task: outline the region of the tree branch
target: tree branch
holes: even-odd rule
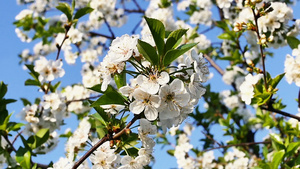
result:
[[[84,160],[90,156],[94,151],[104,143],[109,140],[111,139],[109,135],[108,135],[104,137],[98,142],[89,150],[75,163],[72,169],[77,169],[80,165],[80,164],[84,162]],[[140,115],[135,115],[133,119],[127,124],[125,128],[124,128],[119,132],[112,137],[112,140],[114,140],[118,138],[123,134],[124,134],[127,129],[137,120],[140,118]]]
[[[221,67],[217,65],[214,61],[215,60],[213,60],[206,54],[204,54],[204,56],[211,65],[217,70],[220,75],[223,75],[224,73],[224,72]]]
[[[105,37],[105,38],[113,40],[114,38],[111,36],[105,35],[100,33],[94,32],[89,32],[90,36],[98,36]]]
[[[271,106],[265,107],[267,106],[261,106],[260,108],[264,110],[265,110],[277,113],[287,117],[293,118],[299,121],[300,123],[300,117],[286,112],[279,110],[275,109]]]

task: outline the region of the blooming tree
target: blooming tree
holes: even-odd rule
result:
[[[20,40],[27,43],[35,43],[33,50],[26,49],[21,52],[20,59],[29,75],[25,82],[25,86],[34,86],[43,94],[32,102],[23,97],[24,108],[19,112],[20,122],[12,121],[6,106],[17,100],[5,98],[8,86],[2,81],[0,85],[0,144],[0,166],[8,168],[55,168],[129,169],[150,168],[155,163],[153,153],[156,144],[167,146],[169,155],[176,157],[178,168],[190,169],[195,168],[213,169],[262,168],[274,169],[279,168],[300,168],[299,150],[300,146],[300,117],[292,112],[285,112],[284,98],[279,97],[277,85],[285,79],[290,84],[300,86],[300,42],[297,37],[300,33],[300,20],[294,18],[292,6],[294,2],[289,0],[184,0],[180,1],[156,0],[141,2],[134,0],[46,0],[16,0],[19,5],[27,5],[28,9],[22,10],[15,18],[16,33]],[[286,55],[283,73],[275,76],[267,68],[267,60],[271,57],[273,52],[287,45],[293,50]],[[40,157],[56,148],[61,137],[67,138],[64,151],[66,155],[45,165],[31,159],[34,155]],[[81,62],[82,83],[60,86],[65,74],[64,67]],[[73,130],[61,131],[61,126],[65,125],[65,119],[75,115],[80,124]],[[214,74],[209,72],[217,73],[229,89],[224,90],[219,88],[219,84],[209,83]],[[191,143],[193,130],[197,130],[204,135],[197,146]],[[257,131],[261,131],[270,129],[263,140],[256,139]],[[117,31],[125,27],[127,33],[119,35]],[[230,140],[217,139],[217,136],[229,136]],[[131,22],[131,30],[127,29],[126,22]],[[221,150],[221,155],[214,154],[216,149]],[[222,131],[212,130],[217,125]],[[300,108],[300,99],[296,100]],[[18,148],[15,141],[21,144]]]

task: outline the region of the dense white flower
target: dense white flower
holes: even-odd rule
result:
[[[111,46],[109,47],[108,56],[109,57],[113,55],[113,57],[116,59],[113,61],[117,62],[121,62],[126,61],[132,56],[138,56],[139,54],[139,53],[136,46],[137,45],[137,41],[139,37],[138,35],[134,35],[130,36],[127,34],[124,35],[113,40]]]
[[[251,104],[251,100],[253,97],[254,93],[254,89],[253,85],[255,85],[258,81],[259,80],[261,79],[263,75],[261,74],[256,75],[254,76],[250,74],[248,74],[245,78],[245,80],[241,85],[239,89],[240,89],[241,93],[241,98],[245,103],[249,105]]]
[[[199,11],[195,11],[190,18],[190,22],[193,24],[203,24],[209,26],[212,24],[212,12],[209,10],[203,10]]]
[[[165,84],[161,87],[159,91],[159,95],[161,99],[161,103],[159,117],[162,120],[171,119],[179,116],[181,107],[183,107],[187,105],[190,100],[190,96],[188,92],[186,90],[182,81],[178,79],[174,79],[170,85]]]
[[[42,103],[42,105],[44,108],[45,109],[49,109],[50,107],[54,110],[58,109],[60,105],[62,102],[63,97],[59,94],[55,93],[51,93],[43,96],[44,100]]]
[[[56,78],[64,76],[65,72],[63,68],[62,67],[63,64],[61,60],[55,60],[57,61],[49,60],[49,61],[44,57],[40,57],[40,59],[35,61],[35,65],[34,70],[40,74],[39,76],[39,80],[42,82],[47,81],[51,81],[55,79]]]
[[[53,164],[53,168],[50,167],[50,168],[47,169],[68,169],[72,168],[74,162],[73,161],[68,159],[69,158],[65,158],[61,157],[57,162]]]
[[[33,15],[33,11],[28,9],[25,9],[21,11],[15,18],[15,20],[20,20],[28,16],[32,16]]]
[[[122,166],[117,169],[143,169],[143,165],[141,163],[140,164],[138,160],[134,159],[130,156],[124,156],[121,160],[121,162]]]
[[[147,77],[143,75],[139,75],[137,78],[137,82],[140,87],[145,91],[151,94],[156,94],[159,90],[160,85],[164,85],[164,84],[168,83],[170,78],[168,73],[167,72],[163,72],[159,73],[157,72],[153,72],[155,73],[150,73]]]
[[[231,4],[231,2],[234,0],[216,0],[217,3],[220,8],[230,8]]]
[[[150,122],[147,120],[143,118],[141,119],[140,120],[140,127],[138,129],[139,133],[145,135],[149,135],[147,134],[153,135],[157,133],[157,129],[156,125],[152,125],[151,122]]]
[[[145,92],[139,88],[134,91],[133,96],[135,99],[129,106],[130,111],[135,114],[139,114],[144,111],[144,114],[147,119],[151,121],[156,119],[158,115],[158,111],[157,108],[159,108],[160,104],[160,98],[156,95],[152,95],[146,92]]]

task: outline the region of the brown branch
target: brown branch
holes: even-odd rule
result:
[[[80,164],[84,162],[84,160],[90,156],[94,151],[104,143],[109,140],[112,139],[113,140],[117,139],[122,135],[123,135],[128,128],[137,120],[140,118],[140,115],[135,115],[133,119],[127,124],[125,128],[124,128],[119,132],[112,137],[112,138],[108,135],[104,137],[98,142],[79,159],[74,165],[72,169],[77,169],[80,165]]]
[[[116,38],[113,31],[112,31],[111,27],[107,21],[104,15],[103,19],[105,23],[108,28],[108,29],[111,34],[111,36],[114,40]]]
[[[18,133],[15,137],[11,144],[13,145],[17,139],[21,134],[23,131],[19,132]]]
[[[300,123],[300,117],[286,112],[276,109],[275,109],[271,106],[269,105],[268,107],[264,106],[259,107],[261,108],[261,109],[277,113],[287,117],[293,118],[299,121]]]
[[[260,45],[260,50],[262,61],[263,71],[264,85],[266,90],[268,90],[268,88],[266,76],[265,60],[265,57],[262,44],[260,42],[259,47]],[[257,35],[259,41],[261,39],[260,32],[259,34],[258,21],[258,16],[256,14],[254,9],[252,8],[251,7],[254,18],[255,22],[255,31]]]
[[[139,13],[144,14],[145,12],[145,11],[141,9],[142,10],[130,9],[124,9],[125,12],[132,13]]]
[[[105,38],[113,40],[114,38],[110,36],[99,33],[93,32],[89,32],[90,36],[98,36],[105,37]]]
[[[219,145],[217,146],[223,146],[221,144],[207,134],[203,131],[201,131],[207,138],[211,140],[215,143]]]
[[[212,150],[223,148],[235,147],[242,146],[247,146],[259,144],[269,144],[272,142],[270,141],[265,141],[261,142],[253,142],[245,143],[233,144],[224,146],[220,146],[215,148],[212,148],[204,150],[204,152],[206,152]]]
[[[224,73],[224,72],[221,67],[216,64],[214,60],[211,59],[208,55],[204,54],[204,56],[211,65],[217,70],[220,75],[223,75]]]

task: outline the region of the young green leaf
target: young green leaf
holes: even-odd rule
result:
[[[25,82],[25,86],[41,86],[41,83],[38,81],[31,79],[27,79]]]
[[[1,81],[0,84],[0,99],[2,99],[5,95],[7,91],[7,85],[3,83],[5,82]]]
[[[31,169],[31,155],[30,150],[29,152],[26,148],[20,147],[19,148],[16,153],[16,160],[23,169]]]
[[[168,66],[170,64],[176,59],[183,54],[198,44],[196,43],[192,43],[190,44],[186,44],[181,46],[176,49],[169,50],[166,54],[163,59],[163,64],[164,66]]]
[[[285,153],[285,151],[284,150],[280,150],[280,151],[274,153],[273,159],[271,164],[272,168],[273,169],[278,169],[279,167],[279,165],[282,161],[283,157]]]
[[[271,85],[274,90],[276,87],[283,77],[284,77],[285,73],[283,73],[278,75],[273,79],[271,80],[269,84]]]
[[[146,60],[147,60],[153,65],[157,65],[159,61],[159,57],[158,56],[155,48],[149,44],[143,41],[139,40],[138,41],[137,47],[139,51],[143,56]]]
[[[40,146],[48,140],[50,135],[49,133],[49,129],[47,128],[42,128],[44,129],[40,129],[36,134],[35,136],[35,140],[36,144],[35,142],[36,147],[39,147]]]
[[[126,71],[124,70],[119,74],[115,74],[114,77],[115,82],[118,88],[118,89],[126,85]]]
[[[168,50],[173,49],[177,46],[176,45],[181,38],[188,30],[189,29],[180,29],[173,31],[168,37],[166,43],[165,51],[167,52]]]
[[[57,9],[64,13],[67,17],[69,22],[72,21],[72,16],[71,9],[68,3],[62,2],[61,4],[60,2],[58,6],[56,6]]]
[[[145,17],[145,19],[150,30],[156,45],[156,47],[160,56],[162,56],[164,51],[165,45],[164,41],[165,35],[165,28],[162,22],[156,19],[149,18]]]
[[[90,7],[83,7],[85,8],[80,8],[75,14],[74,19],[78,19],[87,14],[92,12],[94,9]]]
[[[296,37],[290,36],[288,36],[286,37],[288,45],[292,48],[291,49],[299,48],[298,47],[299,43],[300,45],[300,39],[299,41]]]
[[[104,93],[100,98],[91,104],[91,107],[94,107],[102,105],[112,104],[116,104],[125,105],[124,101],[125,101],[124,97],[115,90],[112,86],[108,86],[107,90]]]

